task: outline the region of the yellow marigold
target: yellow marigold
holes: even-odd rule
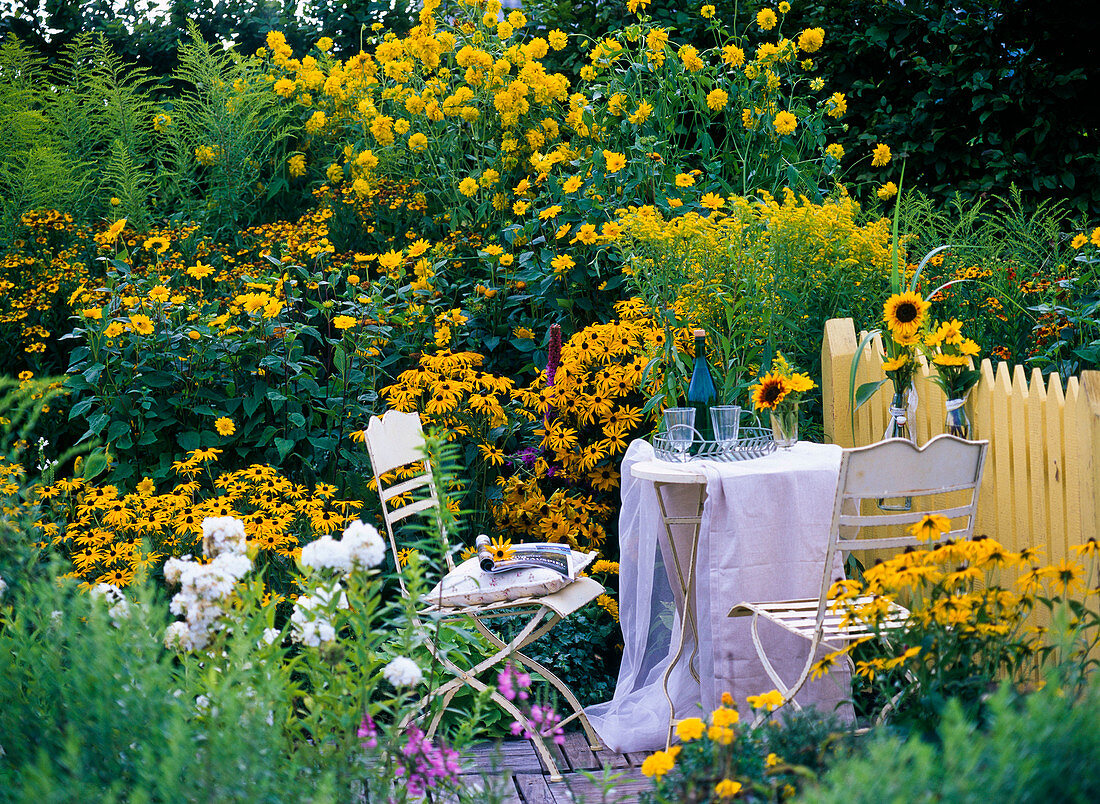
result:
[[[1071,245],[1074,249],[1080,249],[1089,242],[1088,236],[1083,233],[1080,233],[1073,238]]]
[[[797,117],[788,111],[782,111],[777,114],[773,123],[776,130],[780,135],[788,135],[793,133],[797,127]]]
[[[293,154],[287,161],[289,174],[293,177],[300,177],[305,175],[306,169],[305,158],[303,154]]]
[[[743,49],[735,45],[731,44],[722,48],[722,60],[724,64],[733,67],[737,67],[742,66],[745,62],[745,54]]]
[[[696,717],[680,720],[676,725],[675,732],[677,737],[683,742],[687,742],[701,738],[706,728],[704,721]]]
[[[824,30],[821,28],[809,28],[802,31],[798,39],[798,47],[805,52],[810,53],[816,52],[822,47],[824,38]]]
[[[566,47],[568,40],[568,35],[559,29],[553,29],[547,36],[548,43],[555,51],[559,51]]]
[[[130,317],[130,325],[133,331],[141,335],[148,335],[153,333],[154,327],[150,318],[144,315],[135,315]]]
[[[728,93],[721,89],[716,88],[706,95],[706,102],[709,109],[714,112],[720,111],[727,105],[729,98]]]
[[[459,192],[468,197],[471,197],[477,193],[478,189],[478,184],[476,180],[471,177],[466,177],[459,183]]]
[[[276,94],[284,98],[290,98],[294,93],[296,89],[296,82],[290,79],[284,78],[275,82],[273,89]]]
[[[327,120],[325,112],[319,110],[314,112],[305,124],[305,131],[310,134],[315,134],[323,130],[326,124]]]
[[[661,777],[673,769],[675,763],[674,756],[671,752],[663,751],[657,751],[645,759],[642,764],[641,769],[644,776],[651,777]]]
[[[832,143],[827,146],[825,150],[826,154],[832,157],[838,162],[842,160],[845,154],[845,149],[838,143]]]
[[[759,28],[766,31],[770,30],[776,26],[778,20],[775,12],[771,9],[766,8],[758,12],[756,16],[756,20]]]
[[[715,795],[719,798],[732,798],[739,794],[742,788],[742,783],[724,777],[715,787]]]
[[[567,255],[560,254],[551,259],[551,266],[553,267],[555,275],[561,275],[570,269],[575,266],[575,261]]]
[[[703,208],[716,211],[725,205],[725,199],[714,193],[707,193],[702,198],[700,203]]]
[[[345,315],[338,315],[333,320],[333,327],[339,330],[346,330],[354,327],[357,322],[357,319],[351,316]]]
[[[676,174],[675,181],[676,186],[681,187],[690,187],[695,184],[695,180],[692,175],[685,173]]]
[[[678,52],[678,56],[685,68],[690,72],[695,72],[703,69],[705,65],[698,55],[698,51],[694,46],[688,45],[683,45]]]
[[[826,102],[826,114],[834,118],[838,119],[846,113],[847,109],[847,102],[844,93],[833,93]]]
[[[723,706],[713,711],[711,719],[713,725],[724,727],[729,727],[734,725],[739,722],[739,714],[737,710]]]
[[[236,430],[236,426],[232,418],[226,417],[220,417],[215,422],[215,427],[219,435],[226,436],[232,435]]]
[[[605,159],[607,173],[614,173],[626,166],[626,159],[623,154],[607,150],[603,150],[603,154]]]
[[[909,358],[908,353],[902,352],[896,358],[884,360],[882,367],[884,371],[889,372],[898,370],[909,362]]]
[[[1096,246],[1100,248],[1100,227],[1096,227],[1093,231],[1090,238],[1091,243]]]
[[[630,115],[628,119],[631,124],[639,125],[647,120],[652,113],[653,109],[652,105],[646,101],[642,101],[637,108],[634,113]]]
[[[754,696],[747,696],[747,702],[754,708],[762,708],[769,712],[780,706],[784,703],[784,699],[781,693],[774,689],[766,693]]]
[[[333,48],[334,44],[333,40],[328,37],[321,37],[316,44],[317,49],[323,52],[327,52]]]
[[[562,186],[562,191],[566,193],[574,193],[582,186],[583,182],[579,175],[573,175],[564,182]]]
[[[706,19],[712,19],[714,16],[716,11],[714,6],[709,4],[701,6],[700,12],[701,16]]]
[[[875,146],[873,151],[872,166],[879,167],[887,165],[892,160],[892,155],[889,146],[880,143]]]
[[[427,138],[423,133],[417,132],[412,135],[408,140],[408,145],[409,149],[415,152],[422,152],[427,148],[428,142]]]
[[[896,196],[898,192],[898,189],[895,183],[891,181],[881,186],[877,191],[877,196],[882,200],[888,200]]]

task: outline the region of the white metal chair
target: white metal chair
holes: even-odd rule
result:
[[[967,539],[972,535],[988,441],[966,441],[950,435],[939,435],[920,448],[905,439],[891,439],[843,452],[820,590],[817,598],[769,602],[741,602],[732,608],[729,617],[751,616],[751,636],[762,665],[787,704],[800,708],[794,697],[809,678],[819,646],[835,651],[856,640],[875,634],[870,624],[852,620],[827,597],[833,581],[834,558],[838,551],[848,552],[921,546],[941,541]],[[763,645],[757,628],[763,619],[810,642],[805,664],[795,683],[787,685],[778,674]],[[952,529],[930,542],[923,542],[908,534],[896,535],[896,527],[885,534],[859,538],[861,528],[884,525],[912,525],[928,514],[939,514],[952,520]],[[903,626],[910,612],[892,601],[877,629],[886,631]],[[913,510],[901,512],[879,510],[876,500],[913,497]],[[855,608],[871,602],[871,596],[848,601]]]
[[[442,697],[442,703],[426,731],[429,738],[433,735],[443,714],[454,695],[465,685],[481,693],[491,688],[477,677],[510,660],[527,667],[551,684],[572,708],[572,713],[562,718],[561,726],[578,719],[593,751],[602,747],[577,698],[555,674],[520,650],[549,632],[559,622],[604,592],[603,586],[591,578],[581,577],[553,594],[471,606],[441,608],[433,601],[419,612],[421,616],[444,619],[471,618],[476,628],[497,651],[471,668],[459,667],[430,640],[426,644],[436,660],[452,677],[431,694]],[[429,511],[439,505],[439,496],[433,482],[431,468],[424,452],[425,441],[419,415],[390,410],[381,417],[372,417],[365,432],[365,439],[381,502],[386,531],[395,557],[398,549],[393,527],[410,516]],[[549,770],[552,781],[560,781],[561,773],[539,730],[513,703],[493,689],[489,697],[532,734],[534,746]],[[526,617],[525,625],[507,642],[486,626],[485,621],[496,617]],[[411,467],[416,475],[385,486],[382,477],[401,467]],[[415,493],[414,501],[394,507],[394,497]],[[448,572],[455,567],[448,548],[445,557]],[[413,711],[430,711],[425,698]],[[408,594],[403,577],[398,573],[402,594]]]

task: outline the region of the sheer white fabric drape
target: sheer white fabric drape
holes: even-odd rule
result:
[[[748,619],[726,617],[734,604],[747,600],[779,600],[818,595],[841,456],[840,447],[800,443],[791,450],[740,463],[701,462],[708,479],[697,561],[698,662],[700,681],[696,682],[688,668],[692,640],[689,632],[685,652],[670,676],[669,689],[679,718],[703,714],[718,706],[723,692],[731,692],[744,718],[751,713],[745,697],[773,689],[752,645]],[[622,505],[620,521],[620,618],[624,642],[623,656],[613,700],[586,708],[591,722],[608,748],[622,752],[653,750],[664,746],[670,711],[662,684],[663,674],[675,652],[680,629],[671,583],[658,542],[664,531],[653,483],[632,478],[631,465],[654,457],[651,445],[637,440],[629,446],[622,465]],[[850,680],[846,667],[838,665],[826,678],[807,684],[797,697],[800,704],[838,710],[850,719]],[[760,634],[781,675],[793,682],[805,661],[808,642],[763,625]],[[699,491],[694,487],[665,485],[663,492],[670,515],[694,513]],[[839,558],[832,576],[843,577]]]

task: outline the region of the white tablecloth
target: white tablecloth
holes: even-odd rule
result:
[[[687,668],[692,639],[668,682],[678,718],[705,714],[718,706],[723,692],[731,692],[744,718],[751,714],[745,698],[774,689],[752,647],[748,618],[728,618],[728,611],[739,602],[815,597],[819,591],[841,456],[840,447],[799,442],[792,450],[738,463],[699,462],[707,477],[707,499],[701,524],[696,574],[700,681],[696,682]],[[605,744],[617,752],[651,750],[664,746],[670,710],[660,682],[677,646],[679,622],[657,539],[663,528],[653,483],[632,477],[631,465],[654,458],[651,446],[642,440],[631,443],[622,464],[622,508],[620,518],[620,616],[624,639],[624,655],[613,699],[585,710]],[[845,666],[838,666],[825,679],[807,683],[796,699],[804,706],[811,704],[851,717],[849,676]],[[793,683],[805,660],[809,643],[764,623],[760,634],[782,677]],[[667,486],[663,490],[670,515],[694,514],[699,494],[695,486]],[[843,577],[839,556],[832,577]]]

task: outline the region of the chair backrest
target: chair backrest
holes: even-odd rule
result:
[[[398,550],[394,526],[412,515],[431,510],[439,505],[439,498],[434,483],[430,464],[424,452],[425,442],[421,420],[418,413],[389,410],[382,417],[372,416],[365,432],[365,441],[381,503],[383,519],[395,560]],[[383,477],[395,469],[406,469],[395,483],[383,483]],[[414,501],[401,505],[393,505],[395,498],[418,491]],[[448,569],[454,568],[449,548],[444,551]],[[404,586],[402,576],[397,573],[403,592]]]
[[[968,441],[943,433],[919,448],[907,439],[890,439],[859,448],[845,450],[842,456],[818,611],[819,624],[826,605],[827,592],[833,580],[831,576],[835,553],[922,546],[942,541],[968,539],[973,534],[977,505],[988,441]],[[922,541],[911,535],[905,527],[918,522],[927,514],[938,514],[952,520],[951,529],[935,540]],[[880,500],[894,500],[912,497],[914,506],[908,511],[882,510],[875,503]],[[863,528],[888,525],[904,526],[902,536],[893,527],[886,535],[869,537],[861,534]]]

